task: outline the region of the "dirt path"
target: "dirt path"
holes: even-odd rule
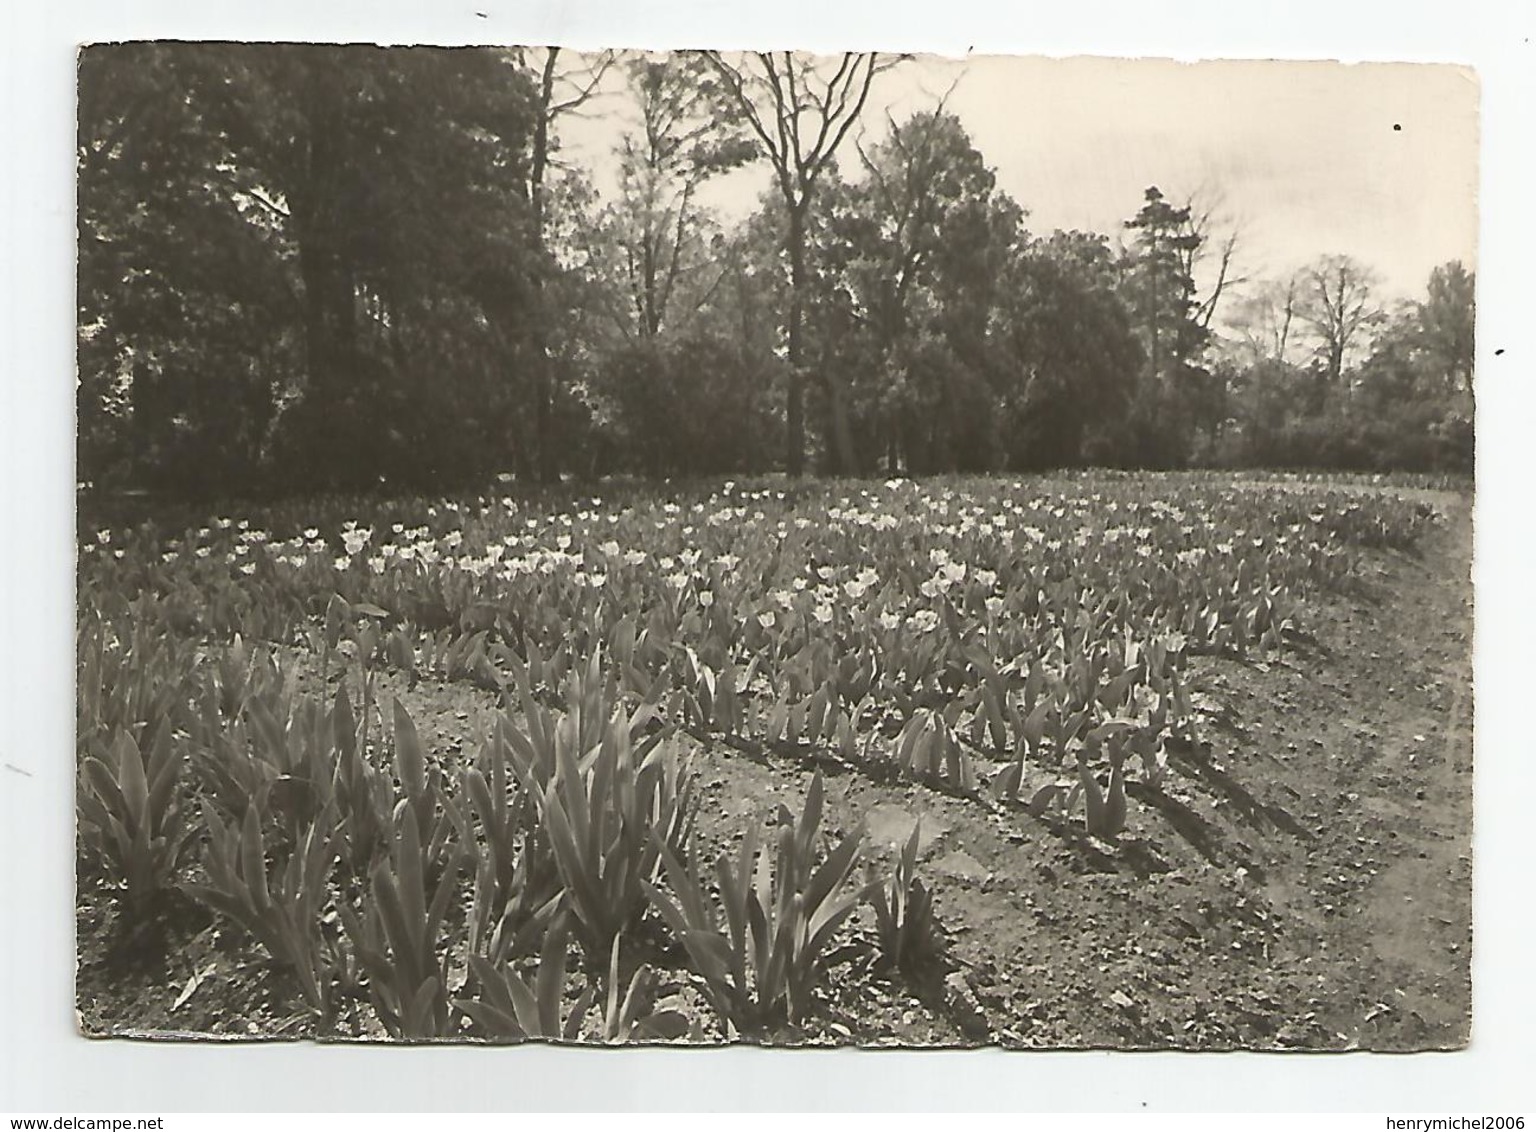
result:
[[[1392,563],[1389,604],[1340,625],[1340,650],[1349,649],[1348,674],[1329,688],[1353,737],[1336,724],[1329,768],[1339,804],[1307,873],[1314,891],[1328,891],[1331,871],[1341,865],[1361,879],[1346,885],[1337,910],[1343,925],[1337,945],[1360,958],[1339,964],[1331,980],[1338,994],[1327,1013],[1332,1025],[1373,1049],[1464,1044],[1469,1034],[1472,864],[1471,513],[1465,500],[1445,496],[1446,525],[1431,540],[1421,562],[1404,559]]]
[[[1024,820],[1005,830],[961,811],[927,859],[938,873],[979,860],[985,880],[959,872],[941,896],[974,988],[998,1015],[992,1036],[1031,1044],[1421,1049],[1465,1045],[1470,1023],[1472,760],[1470,504],[1452,493],[1423,494],[1445,517],[1418,558],[1392,554],[1373,559],[1363,598],[1331,601],[1310,611],[1321,645],[1315,657],[1291,655],[1258,667],[1213,660],[1203,665],[1201,684],[1215,708],[1202,745],[1178,759],[1176,780],[1161,798],[1145,797],[1117,851]]]

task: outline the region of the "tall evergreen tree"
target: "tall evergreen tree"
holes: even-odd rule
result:
[[[1210,415],[1201,403],[1209,396],[1209,372],[1201,366],[1201,355],[1210,334],[1202,322],[1191,265],[1203,237],[1191,228],[1190,207],[1174,207],[1156,186],[1145,189],[1143,206],[1125,226],[1132,236],[1121,287],[1146,356],[1132,416],[1132,460],[1158,466],[1176,465],[1188,458],[1195,421]]]

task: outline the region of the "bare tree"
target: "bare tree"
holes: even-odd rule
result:
[[[1347,256],[1333,255],[1322,258],[1302,273],[1296,313],[1316,335],[1326,378],[1335,388],[1340,383],[1346,360],[1353,351],[1361,347],[1370,331],[1386,317],[1373,296],[1377,278],[1368,268]]]
[[[1297,315],[1300,285],[1299,277],[1294,274],[1282,280],[1267,280],[1259,282],[1250,293],[1238,301],[1230,325],[1241,336],[1242,346],[1252,364],[1267,362],[1287,362],[1294,347],[1294,326]]]
[[[1240,222],[1228,213],[1224,194],[1217,189],[1202,185],[1186,196],[1182,208],[1188,214],[1184,226],[1185,234],[1196,238],[1187,245],[1183,255],[1186,273],[1198,286],[1208,280],[1209,284],[1195,311],[1195,319],[1203,329],[1210,330],[1221,300],[1249,280],[1239,275],[1236,262],[1242,231]]]
[[[792,477],[803,472],[804,424],[803,316],[808,285],[807,224],[820,180],[865,106],[874,77],[898,63],[901,57],[852,52],[828,59],[786,52],[753,52],[729,59],[718,51],[705,53],[771,163],[785,215],[791,286],[787,322],[789,381],[787,405],[787,470]],[[845,438],[835,437],[841,463],[847,457]]]

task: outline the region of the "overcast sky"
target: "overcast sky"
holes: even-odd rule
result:
[[[1272,62],[1205,62],[984,56],[962,60],[922,57],[879,77],[866,116],[869,141],[881,133],[887,110],[899,120],[945,96],[1009,194],[1028,211],[1031,231],[1076,228],[1114,235],[1141,205],[1144,188],[1154,184],[1175,200],[1194,192],[1219,197],[1226,220],[1240,225],[1240,269],[1249,276],[1282,275],[1326,253],[1350,254],[1379,272],[1385,293],[1408,297],[1420,293],[1433,266],[1454,258],[1473,266],[1477,242],[1476,198],[1478,86],[1471,71],[1447,65]],[[600,155],[611,142],[617,105],[605,118],[566,127],[574,155]],[[731,212],[743,211],[767,183],[762,168],[711,195]],[[854,168],[851,148],[843,167]]]

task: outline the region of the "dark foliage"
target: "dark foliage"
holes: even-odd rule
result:
[[[813,466],[829,474],[925,474],[1101,465],[1470,470],[1472,459],[1473,275],[1456,262],[1435,270],[1423,300],[1389,313],[1375,301],[1370,270],[1342,256],[1325,257],[1287,283],[1254,286],[1238,308],[1236,343],[1214,332],[1214,299],[1195,283],[1209,219],[1149,188],[1120,245],[1092,232],[1033,237],[957,117],[941,108],[912,115],[870,148],[816,150],[813,175],[730,231],[698,201],[702,184],[745,163],[762,141],[751,114],[774,116],[773,83],[736,91],[741,74],[704,55],[631,58],[613,71],[641,113],[618,147],[618,199],[603,203],[581,172],[558,159],[558,53],[464,49],[141,43],[87,48],[80,61],[78,406],[80,479],[182,494],[270,493],[321,488],[438,490],[508,471],[545,482],[559,473],[691,476]],[[614,56],[575,66],[588,100]],[[887,62],[858,59],[858,92]],[[1232,243],[1220,248],[1224,285]]]

